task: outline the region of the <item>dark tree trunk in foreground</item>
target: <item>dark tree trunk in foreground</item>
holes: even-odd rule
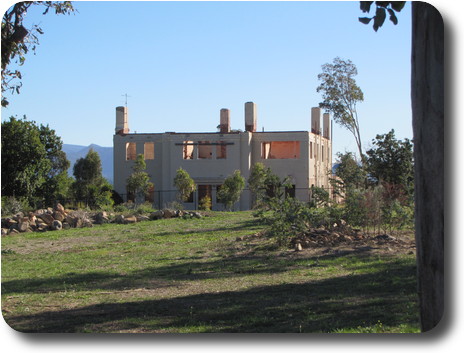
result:
[[[413,124],[415,171],[415,203],[417,260],[418,270],[418,281],[420,300],[421,326],[423,333],[435,327],[442,317],[444,308],[444,25],[440,13],[432,6],[423,2],[412,2],[412,104]]]

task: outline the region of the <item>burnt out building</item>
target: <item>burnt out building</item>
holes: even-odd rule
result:
[[[244,109],[244,131],[231,130],[229,109],[220,109],[220,121],[217,132],[192,133],[186,132],[140,133],[130,133],[127,107],[116,107],[116,127],[113,141],[114,149],[114,188],[126,200],[132,197],[126,190],[126,180],[131,174],[136,155],[143,154],[154,189],[145,197],[157,207],[161,208],[176,200],[176,194],[173,182],[177,169],[182,168],[188,172],[198,186],[197,190],[183,206],[187,209],[194,209],[205,195],[211,198],[213,210],[222,210],[222,205],[216,200],[216,193],[226,178],[236,170],[240,170],[242,177],[248,179],[252,165],[260,161],[281,178],[289,177],[291,183],[290,194],[300,200],[309,202],[311,185],[329,189],[329,174],[332,164],[331,124],[329,114],[322,114],[320,108],[311,108],[310,131],[285,131],[261,132],[257,131],[257,108],[254,102],[246,102]],[[252,200],[249,192],[245,190],[235,207],[238,211],[250,209]]]

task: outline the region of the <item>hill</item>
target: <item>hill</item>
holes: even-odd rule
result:
[[[67,173],[71,176],[73,175],[73,167],[76,161],[80,158],[85,157],[89,150],[92,149],[98,153],[100,157],[102,164],[102,173],[105,178],[111,183],[113,183],[113,147],[104,147],[94,144],[87,146],[76,145],[68,144],[63,144],[62,150],[66,153],[67,159],[70,161],[71,165]]]

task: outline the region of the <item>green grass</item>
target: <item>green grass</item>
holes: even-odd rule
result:
[[[255,234],[264,228],[248,212],[214,213],[201,219],[170,219],[127,225],[104,225],[92,228],[42,233],[26,233],[2,238],[2,309],[5,320],[15,330],[26,332],[304,332],[419,332],[414,255],[380,255],[368,252],[349,251],[339,255],[314,255],[309,251],[295,252],[277,247],[272,239],[250,237],[243,241],[236,241],[236,237]]]

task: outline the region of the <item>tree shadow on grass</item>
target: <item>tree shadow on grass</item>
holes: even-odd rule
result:
[[[147,332],[280,332],[331,332],[338,329],[355,328],[359,326],[373,326],[380,321],[384,327],[405,324],[418,326],[418,316],[416,292],[415,266],[407,263],[393,263],[386,268],[379,265],[376,270],[366,274],[344,276],[298,284],[284,284],[255,287],[247,290],[200,294],[164,299],[90,305],[74,309],[44,312],[28,315],[12,315],[4,318],[11,327],[19,331],[28,332],[114,332],[122,331]]]

